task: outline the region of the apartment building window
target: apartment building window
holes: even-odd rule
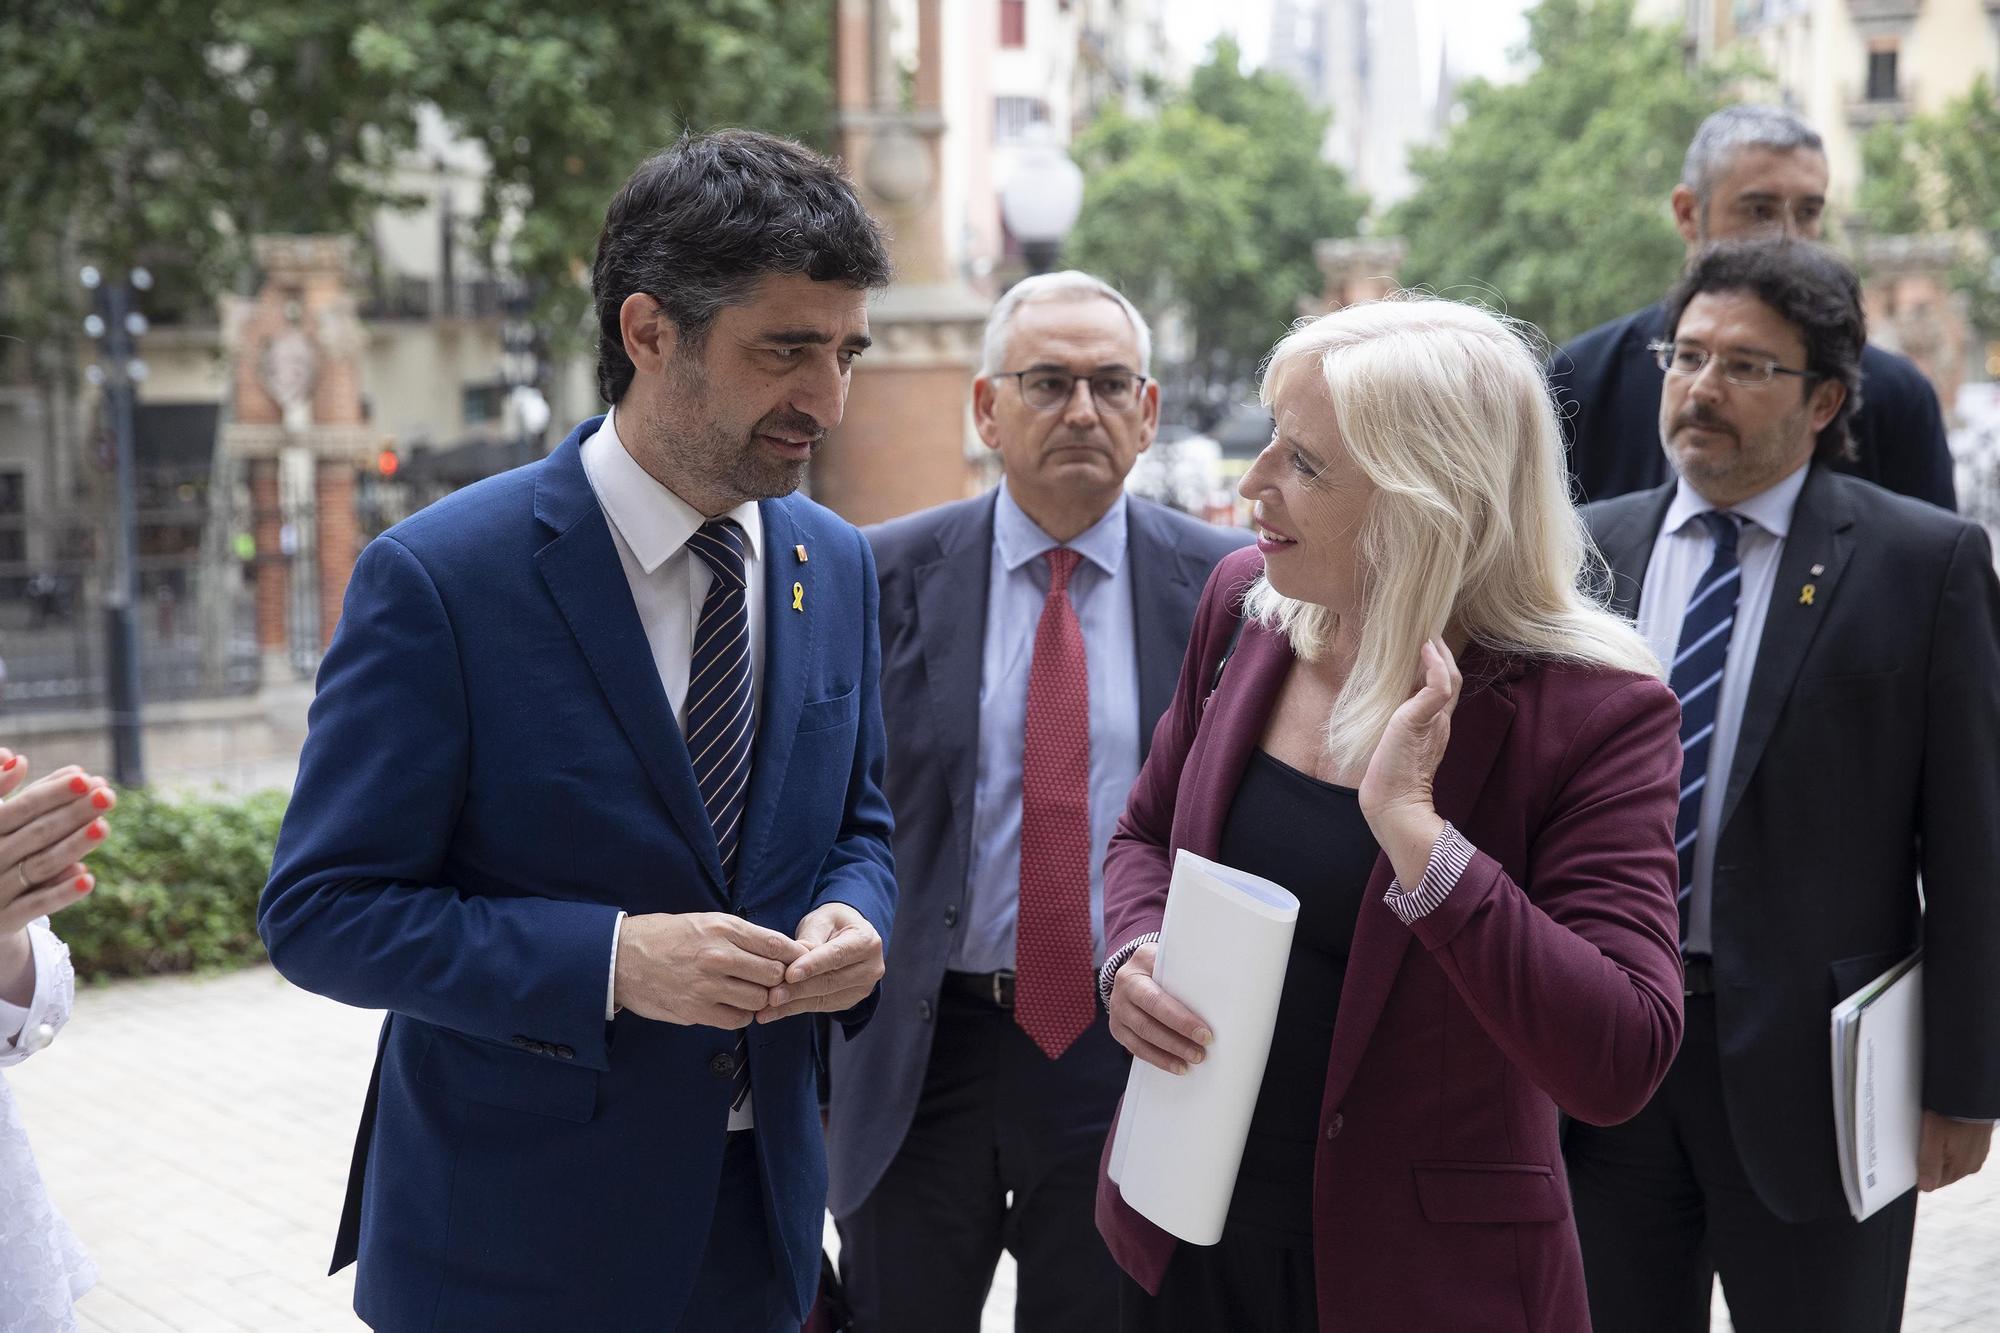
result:
[[[1021,48],[1025,46],[1026,0],[999,0],[1000,46],[1004,48]]]
[[[994,137],[996,142],[1006,142],[1021,137],[1031,125],[1048,122],[1049,112],[1046,102],[1039,98],[1015,96],[1000,96],[995,99],[994,122]]]
[[[1898,50],[1893,40],[1871,42],[1868,55],[1866,99],[1871,102],[1896,101],[1900,96],[1898,81]]]

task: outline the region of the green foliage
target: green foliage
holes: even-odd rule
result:
[[[287,798],[283,792],[263,792],[244,799],[163,798],[140,791],[122,792],[111,836],[88,862],[98,881],[92,894],[57,917],[54,927],[69,946],[78,976],[91,979],[228,968],[263,959],[264,951],[255,929],[256,904],[266,877]]]
[[[746,124],[819,141],[828,127],[830,6],[763,0],[670,0],[569,7],[503,0],[94,0],[88,3],[0,4],[0,142],[8,149],[0,183],[0,277],[13,288],[6,330],[36,342],[73,332],[83,309],[74,274],[83,261],[116,270],[146,261],[161,279],[146,308],[210,318],[215,296],[245,282],[249,237],[262,231],[360,233],[387,195],[385,170],[414,142],[419,108],[427,102],[487,150],[494,172],[479,235],[491,247],[511,221],[511,267],[550,295],[554,328],[569,328],[585,305],[578,292],[609,195],[641,157],[671,141],[683,125]]]
[[[1392,214],[1388,228],[1409,241],[1402,281],[1452,295],[1470,292],[1539,327],[1558,341],[1658,299],[1679,268],[1685,248],[1666,207],[1687,145],[1702,119],[1722,103],[1724,87],[1742,72],[1733,65],[1689,71],[1678,32],[1635,23],[1632,0],[1544,0],[1528,14],[1528,49],[1539,63],[1524,80],[1503,86],[1476,79],[1458,91],[1463,116],[1441,144],[1415,150],[1410,164],[1418,187]]]
[[[1186,317],[1194,338],[1194,363],[1177,379],[1241,391],[1263,356],[1296,316],[1299,299],[1317,294],[1322,283],[1311,250],[1320,238],[1353,235],[1366,206],[1338,168],[1319,158],[1329,117],[1313,109],[1292,82],[1272,72],[1241,73],[1237,46],[1226,39],[1217,43],[1184,92],[1166,94],[1155,116],[1136,117],[1109,107],[1073,147],[1087,178],[1082,212],[1067,244],[1066,262],[1104,277],[1155,319],[1173,309]]]
[[[1932,113],[1898,125],[1880,125],[1864,142],[1865,175],[1859,202],[1872,230],[1890,234],[1911,234],[1935,229],[1963,233],[1968,243],[1964,257],[1952,275],[1954,285],[1971,300],[1974,323],[1985,330],[2000,330],[2000,100],[1992,83],[1982,74],[1966,94]]]
[[[543,323],[558,334],[575,329],[587,311],[588,268],[606,207],[615,188],[644,157],[671,143],[685,127],[751,126],[828,148],[831,95],[831,5],[762,0],[659,0],[591,6],[552,6],[521,0],[408,0],[356,27],[354,42],[369,68],[402,80],[440,108],[461,134],[482,144],[491,164],[488,197],[477,228],[490,252],[504,241],[510,269],[543,293]]]

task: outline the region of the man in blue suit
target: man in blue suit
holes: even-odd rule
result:
[[[1126,475],[1153,438],[1159,405],[1146,322],[1120,293],[1085,273],[1033,276],[1008,291],[989,317],[972,415],[982,440],[999,454],[1004,480],[995,491],[870,528],[882,588],[883,698],[890,743],[888,777],[904,906],[880,1009],[867,1034],[834,1041],[828,1153],[848,1291],[863,1333],[974,1333],[1001,1249],[1018,1259],[1017,1327],[1037,1333],[1095,1332],[1117,1324],[1118,1273],[1093,1221],[1098,1158],[1129,1064],[1098,1007],[1092,978],[1104,959],[1100,861],[1157,721],[1173,695],[1200,593],[1220,556],[1251,540],[1124,494]]]
[[[355,1309],[376,1330],[795,1330],[818,1278],[826,1174],[816,1093],[814,1012],[835,1013],[852,1032],[871,1010],[895,897],[878,696],[877,585],[870,549],[855,529],[793,492],[815,447],[842,416],[851,362],[868,344],[865,296],[889,277],[883,241],[835,165],[789,142],[732,130],[683,140],[640,166],[609,207],[594,268],[600,387],[612,411],[581,425],[546,459],[458,493],[383,534],[361,555],[321,674],[299,776],[260,911],[260,930],[279,969],[304,988],[388,1013],[361,1123],[334,1267],[359,1259]]]

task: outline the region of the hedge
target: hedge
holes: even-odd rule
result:
[[[255,928],[256,903],[266,878],[287,795],[273,790],[241,798],[163,797],[136,790],[122,791],[110,821],[113,834],[86,862],[98,880],[89,897],[60,913],[52,924],[69,947],[78,977],[91,980],[239,967],[266,957]]]

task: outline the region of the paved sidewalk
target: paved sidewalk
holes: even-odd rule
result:
[[[362,1330],[349,1310],[353,1272],[324,1276],[377,1027],[377,1017],[300,992],[263,967],[220,978],[146,981],[83,991],[75,1020],[50,1051],[8,1071],[51,1190],[103,1270],[101,1285],[78,1306],[84,1328],[95,1333],[206,1333]],[[1924,1202],[1920,1212],[1905,1328],[1912,1333],[1989,1333],[2000,1328],[2000,1170],[1996,1168]],[[1011,1333],[1014,1268],[1004,1260],[984,1320],[985,1333]]]
[[[365,1330],[351,1312],[353,1269],[325,1276],[380,1017],[302,992],[261,967],[218,978],[148,980],[81,991],[74,1020],[47,1052],[7,1071],[53,1196],[100,1266],[101,1284],[77,1306],[88,1333],[308,1333]],[[985,1324],[992,1333],[1010,1333],[1013,1309],[1012,1264],[997,1277]]]

